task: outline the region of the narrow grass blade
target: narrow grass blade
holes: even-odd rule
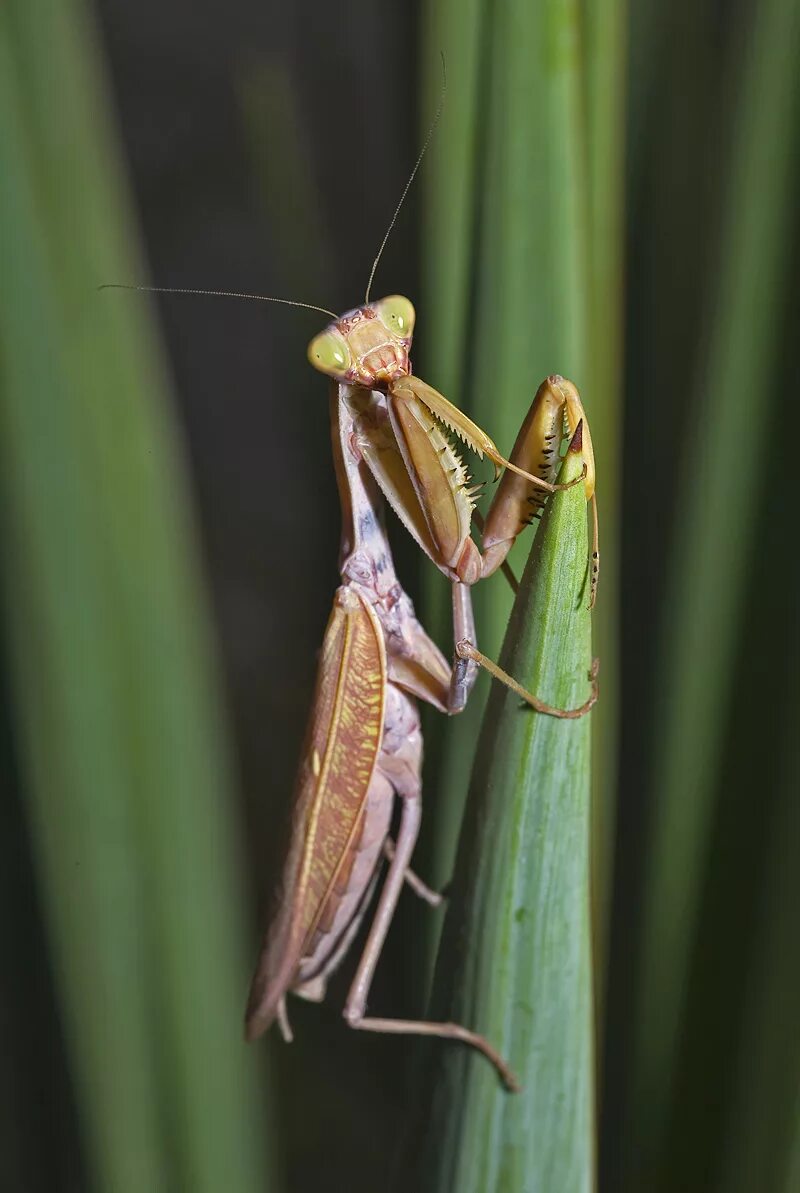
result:
[[[506,1094],[486,1061],[455,1045],[436,1044],[440,1076],[425,1087],[433,1091],[433,1107],[424,1109],[427,1145],[420,1187],[432,1193],[541,1190],[591,1190],[594,1170],[592,976],[589,912],[590,717],[568,722],[529,712],[505,687],[493,686],[478,745],[454,883],[437,971],[433,1012],[483,1031],[515,1067],[524,1088],[520,1095]],[[553,498],[535,541],[506,636],[500,663],[544,699],[563,707],[575,707],[587,698],[591,626],[587,603],[587,543],[585,498],[580,485]],[[561,474],[565,480],[580,473],[580,457],[569,453]]]
[[[30,821],[72,1068],[95,1186],[110,1193],[184,1189],[255,1191],[269,1187],[261,1156],[264,1119],[254,1056],[246,1058],[239,1025],[246,979],[232,791],[204,598],[182,462],[148,328],[134,304],[97,294],[97,283],[136,278],[130,231],[104,113],[109,102],[96,74],[90,28],[79,0],[21,0],[3,6],[0,22],[0,252],[5,267],[0,299],[0,416],[2,420],[3,576],[16,716],[30,804]]]
[[[756,462],[763,459],[777,378],[770,367],[788,260],[783,243],[795,205],[791,183],[791,153],[796,125],[800,11],[793,0],[771,0],[753,10],[741,76],[727,207],[723,222],[717,297],[706,367],[700,379],[680,484],[683,508],[671,584],[663,602],[667,615],[654,690],[658,698],[654,719],[654,784],[655,818],[644,899],[641,979],[635,1023],[634,1069],[625,1134],[629,1172],[627,1188],[652,1185],[667,1119],[705,855],[708,848],[715,778],[738,634],[744,566],[753,534],[754,486],[760,479]]]

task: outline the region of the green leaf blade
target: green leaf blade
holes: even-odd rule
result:
[[[491,1067],[478,1056],[450,1044],[439,1045],[443,1081],[437,1081],[424,1187],[432,1191],[529,1190],[590,1190],[594,1172],[592,977],[589,917],[589,835],[590,719],[558,720],[520,707],[519,698],[495,684],[489,700],[478,747],[434,994],[435,1018],[451,1019],[483,1032],[515,1068],[524,1089],[517,1096],[504,1093]],[[560,707],[577,707],[588,697],[592,630],[587,605],[587,521],[582,485],[552,498],[526,568],[500,662],[541,698]],[[569,455],[561,476],[576,470],[577,458]]]

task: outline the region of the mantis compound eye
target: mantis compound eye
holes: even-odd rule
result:
[[[411,340],[415,322],[415,311],[411,302],[406,297],[395,295],[383,299],[374,304],[374,309],[379,318],[388,329],[401,339]]]
[[[314,368],[338,380],[346,380],[347,374],[351,366],[351,355],[347,344],[343,336],[337,331],[329,329],[312,339],[308,349],[308,359]]]

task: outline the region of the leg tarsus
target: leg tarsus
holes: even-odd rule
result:
[[[424,882],[414,871],[407,867],[404,874],[405,881],[416,895],[433,907],[439,907],[445,898],[444,893],[435,891]],[[384,843],[383,851],[390,864],[395,854],[395,845],[392,839],[387,837]]]
[[[521,697],[524,702],[538,712],[560,719],[577,719],[587,714],[596,703],[599,695],[598,675],[599,669],[599,659],[594,659],[588,675],[592,688],[589,698],[581,705],[574,709],[559,709],[540,700],[528,691],[501,668],[481,652],[467,639],[463,639],[456,644],[456,652],[459,657],[469,659],[481,666],[511,690]]]
[[[553,491],[560,491],[567,490],[585,481],[588,471],[588,466],[584,462],[581,474],[569,482],[563,483],[555,483],[550,486]]]
[[[285,1042],[289,1043],[293,1042],[293,1034],[289,1020],[286,1003],[285,994],[279,1001],[277,1008],[277,1018],[281,1034]]]
[[[346,1009],[345,1018],[349,1026],[357,1030],[364,1030],[387,1034],[406,1034],[435,1037],[463,1042],[484,1055],[495,1068],[502,1082],[511,1093],[520,1093],[522,1088],[516,1076],[507,1063],[487,1040],[482,1036],[456,1023],[437,1023],[426,1021],[387,1019],[349,1015]]]
[[[566,490],[584,481],[588,473],[588,466],[584,463],[582,474],[567,483],[550,482],[530,473],[507,460],[502,459],[502,466],[510,470],[538,488],[550,493]]]

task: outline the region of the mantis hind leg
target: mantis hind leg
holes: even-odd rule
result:
[[[507,1063],[485,1037],[458,1024],[450,1022],[436,1022],[421,1020],[405,1020],[361,1017],[357,1019],[348,1019],[349,1025],[355,1029],[371,1031],[386,1034],[429,1036],[462,1042],[484,1055],[494,1067],[503,1083],[511,1093],[520,1093],[521,1086],[516,1076]]]
[[[388,1034],[431,1036],[460,1041],[480,1052],[493,1064],[502,1081],[510,1091],[518,1093],[520,1086],[508,1064],[484,1037],[456,1023],[372,1017],[365,1016],[366,1005],[374,974],[408,869],[418,833],[421,816],[420,791],[418,781],[415,790],[399,791],[402,801],[401,821],[394,852],[365,947],[345,1005],[344,1018],[353,1029]]]
[[[432,907],[439,907],[445,898],[445,893],[432,889],[408,866],[404,874],[405,882],[417,896],[426,902]],[[391,863],[395,855],[396,849],[394,841],[387,837],[384,843],[383,850],[386,859]]]

